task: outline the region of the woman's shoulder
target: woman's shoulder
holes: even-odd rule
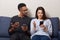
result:
[[[50,19],[46,19],[46,21],[52,21]]]
[[[51,23],[51,20],[50,19],[46,19],[45,21]]]

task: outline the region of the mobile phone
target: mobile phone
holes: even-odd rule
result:
[[[43,23],[43,21],[40,21],[40,25],[44,24]]]
[[[14,22],[11,24],[19,25],[19,22]]]
[[[21,26],[25,27],[28,25],[24,24]]]

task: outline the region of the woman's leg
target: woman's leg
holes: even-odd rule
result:
[[[41,40],[40,37],[40,35],[36,35],[32,37],[32,40]]]
[[[47,36],[41,36],[41,38],[40,36],[41,40],[49,40],[51,39]]]

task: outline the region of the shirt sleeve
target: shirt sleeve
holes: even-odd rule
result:
[[[34,25],[33,24],[34,20],[31,20],[30,27],[30,31],[31,35],[35,33],[37,30],[38,29],[34,30]]]
[[[10,29],[12,28],[11,23],[15,22],[14,21],[14,17],[12,17],[10,22],[10,26],[8,30],[9,36],[10,35],[11,35],[15,32],[9,32]]]
[[[52,25],[50,19],[48,22],[48,31],[49,35],[52,35]]]

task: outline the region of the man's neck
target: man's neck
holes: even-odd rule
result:
[[[23,18],[25,16],[21,13],[17,16]]]

